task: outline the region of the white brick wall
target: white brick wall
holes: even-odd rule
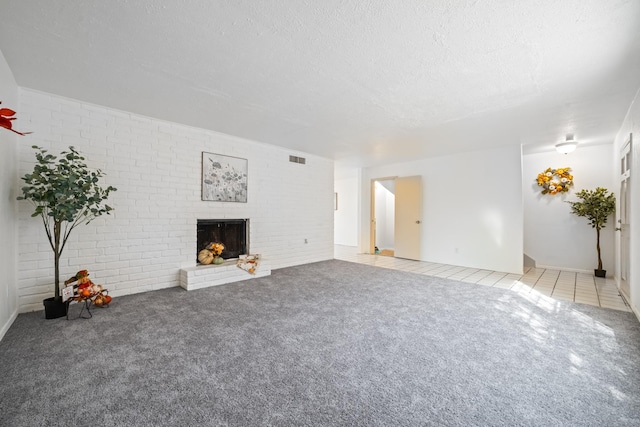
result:
[[[196,247],[196,220],[200,218],[250,218],[250,251],[268,257],[273,269],[333,258],[333,161],[274,146],[115,110],[21,88],[21,124],[35,133],[19,149],[19,176],[32,171],[35,158],[31,145],[39,145],[56,154],[73,144],[84,156],[89,167],[102,169],[107,175],[100,183],[117,187],[107,203],[115,209],[111,215],[101,217],[88,225],[81,225],[73,231],[61,258],[61,281],[82,269],[88,269],[94,282],[105,285],[116,296],[179,285],[179,268],[195,265]],[[41,300],[53,293],[53,256],[40,220],[30,217],[32,205],[27,202],[19,202],[19,248],[18,263],[20,312],[42,309]],[[200,201],[201,151],[248,158],[248,203],[225,203]],[[289,154],[307,157],[307,165],[289,163]]]

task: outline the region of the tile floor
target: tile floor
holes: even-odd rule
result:
[[[514,274],[419,261],[409,260],[378,255],[362,254],[357,253],[357,248],[348,246],[335,245],[334,257],[341,260],[381,267],[406,271],[482,285],[514,290],[520,292],[533,292],[554,299],[571,301],[606,308],[631,312],[631,310],[619,293],[615,281],[611,279],[597,278],[590,274],[537,268],[525,268],[524,274]]]

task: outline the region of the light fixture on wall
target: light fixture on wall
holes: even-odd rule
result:
[[[573,139],[575,138],[573,134],[567,134],[564,142],[559,143],[555,145],[556,151],[562,154],[567,154],[572,152],[576,149],[577,145],[577,141]]]

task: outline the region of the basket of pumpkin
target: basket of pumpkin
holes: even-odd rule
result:
[[[108,290],[104,289],[97,295],[95,297],[93,301],[94,304],[99,307],[107,307],[112,300],[112,296],[108,295]]]
[[[75,275],[65,281],[66,288],[63,291],[63,297],[65,293],[69,296],[67,300],[84,301],[90,300],[95,305],[99,307],[107,307],[112,300],[112,296],[108,295],[108,290],[103,288],[103,286],[93,283],[89,276],[88,270],[81,270]]]

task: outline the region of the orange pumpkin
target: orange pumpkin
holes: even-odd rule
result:
[[[112,301],[112,297],[108,295],[107,295],[103,297],[104,301],[104,304],[107,305]]]

